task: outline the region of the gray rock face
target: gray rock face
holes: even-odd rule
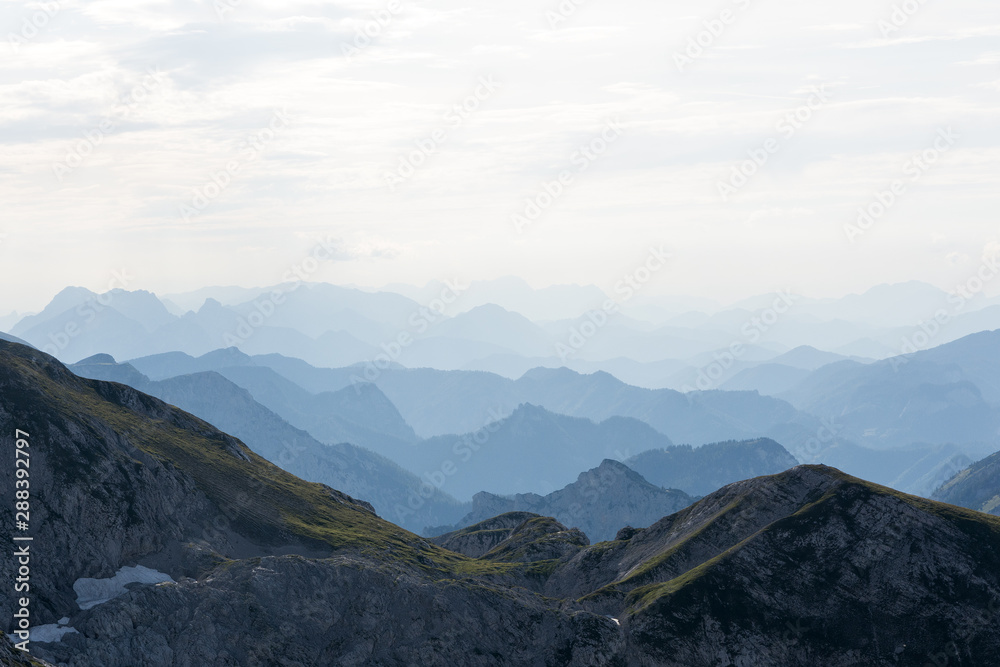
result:
[[[570,529],[551,518],[520,512],[515,512],[502,515],[462,530],[435,538],[433,542],[443,547],[471,557],[511,563],[530,563],[542,561],[561,561],[571,557],[591,543],[579,529]]]
[[[31,509],[32,590],[42,592],[33,599],[33,623],[51,623],[77,609],[72,584],[81,577],[107,578],[123,566],[150,562],[180,576],[198,573],[203,551],[235,557],[248,552],[264,555],[288,549],[311,554],[325,545],[288,526],[279,509],[270,505],[289,492],[277,485],[294,482],[300,491],[314,491],[319,501],[373,517],[372,507],[328,487],[308,486],[264,462],[239,441],[194,417],[126,386],[80,379],[46,354],[18,346],[1,344],[0,359],[0,426],[5,434],[20,429],[29,433]],[[13,571],[13,542],[5,541],[0,551],[6,571]],[[14,475],[0,475],[0,495],[14,497]],[[0,611],[13,610],[11,589],[0,590]],[[11,503],[0,506],[0,519],[10,526],[14,522]]]
[[[575,482],[560,490],[544,496],[533,494],[521,494],[505,497],[483,492],[473,497],[473,510],[457,524],[456,528],[467,527],[499,514],[510,512],[528,512],[553,517],[563,524],[579,528],[594,542],[613,539],[619,529],[626,525],[645,527],[691,504],[695,500],[680,490],[661,488],[649,483],[640,475],[623,464],[612,460],[605,460],[600,466],[581,474]]]

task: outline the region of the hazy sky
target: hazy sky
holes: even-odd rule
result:
[[[315,2],[104,0],[30,3],[0,0],[5,37],[0,45],[0,272],[5,290],[0,310],[37,309],[68,283],[103,291],[118,270],[133,276],[127,286],[166,293],[213,284],[271,285],[309,255],[317,239],[335,239],[335,260],[323,263],[309,279],[366,285],[520,275],[532,284],[591,283],[607,289],[661,246],[673,254],[669,269],[656,277],[655,290],[729,300],[785,287],[813,296],[839,295],[880,283],[920,279],[948,289],[976,272],[984,253],[999,246],[1000,10],[995,0],[806,2],[787,0],[704,2],[509,1],[472,8],[448,0]],[[880,214],[880,195],[887,210],[860,233],[846,233],[862,206]],[[752,152],[763,165],[744,164],[746,183],[731,174]]]

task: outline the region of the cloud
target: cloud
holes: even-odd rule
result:
[[[1000,51],[991,51],[982,54],[977,58],[973,60],[960,62],[957,64],[974,66],[979,65],[987,65],[987,66],[1000,64]]]
[[[629,265],[637,249],[668,239],[696,288],[725,301],[775,287],[768,282],[795,273],[803,290],[827,293],[841,289],[844,266],[853,266],[850,289],[896,276],[942,282],[926,262],[934,231],[958,225],[963,248],[982,248],[995,226],[1000,137],[994,123],[996,76],[988,67],[997,63],[993,39],[1000,31],[980,2],[957,0],[944,12],[929,7],[893,39],[876,39],[880,10],[860,0],[832,3],[755,3],[681,75],[671,57],[718,12],[692,0],[669,3],[586,3],[552,31],[545,14],[559,5],[518,0],[481,7],[445,0],[429,5],[404,1],[388,21],[385,0],[259,2],[229,0],[221,21],[211,0],[64,0],[50,22],[0,60],[0,197],[4,203],[3,284],[22,284],[20,276],[44,274],[0,303],[0,310],[36,308],[60,287],[118,265],[145,267],[138,287],[160,290],[181,257],[195,284],[246,282],[301,252],[296,234],[342,237],[345,258],[336,279],[361,284],[426,281],[459,272],[472,278],[520,273],[531,282],[602,282],[598,267]],[[912,190],[860,256],[841,246],[843,224],[947,123],[961,129],[963,144]],[[732,202],[721,202],[714,188],[719,177],[778,132],[775,126],[819,84],[829,84],[835,98],[795,133]],[[177,207],[230,163],[281,108],[296,120],[235,174],[230,185],[190,224],[178,220]],[[513,230],[510,216],[565,170],[572,170],[573,181],[524,236]],[[162,83],[91,147],[87,137],[153,67],[163,72]],[[618,117],[628,129],[599,160],[574,162],[610,118]],[[390,192],[384,176],[404,155],[423,150],[421,164],[406,186]],[[499,90],[463,117],[445,114],[471,95],[484,75],[503,82]],[[33,6],[4,0],[0,18],[17,27]],[[87,153],[64,181],[54,178],[53,165],[78,149]],[[371,41],[349,58],[344,51],[367,28]],[[223,262],[228,247],[261,249]],[[794,253],[815,255],[805,275]],[[445,136],[428,149],[427,139],[440,130]]]

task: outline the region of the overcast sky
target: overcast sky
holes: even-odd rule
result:
[[[888,281],[923,280],[948,289],[972,275],[1000,240],[1000,122],[1000,9],[995,0],[806,2],[785,0],[711,2],[662,1],[494,2],[472,9],[451,0],[314,2],[104,0],[39,3],[0,0],[4,38],[0,46],[0,273],[4,287],[0,311],[38,309],[66,284],[103,291],[118,270],[131,276],[129,288],[169,293],[209,285],[273,285],[322,239],[335,239],[336,257],[309,275],[310,279],[371,286],[518,275],[537,286],[560,283],[594,284],[607,290],[662,245],[673,257],[651,290],[728,300],[788,288],[812,296],[840,295]],[[851,233],[862,207],[881,215]],[[934,164],[909,162],[922,154]],[[733,178],[739,166],[752,176]]]

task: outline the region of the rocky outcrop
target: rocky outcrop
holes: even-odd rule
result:
[[[558,561],[567,559],[591,543],[579,529],[569,529],[554,519],[523,512],[511,512],[464,529],[430,540],[443,547],[471,557],[510,563],[532,563],[542,561]]]
[[[463,554],[472,558],[478,558],[484,555],[508,539],[516,529],[530,519],[539,518],[539,515],[528,512],[509,512],[494,517],[468,527],[431,538],[430,541],[452,551]]]
[[[512,531],[509,537],[484,555],[485,559],[509,563],[532,563],[542,561],[561,561],[569,558],[591,543],[579,529],[569,529],[550,517],[536,517],[526,521]]]

